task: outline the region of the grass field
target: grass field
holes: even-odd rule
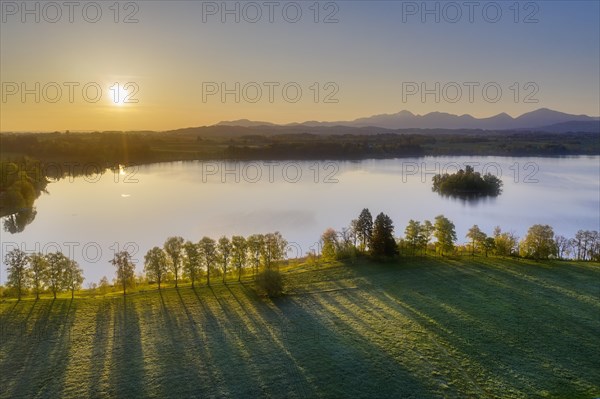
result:
[[[600,265],[596,263],[556,262],[536,262],[480,258],[453,260],[427,257],[406,260],[399,264],[374,264],[360,259],[354,264],[314,267],[298,266],[286,270],[287,296],[273,300],[258,297],[249,283],[144,292],[123,296],[90,297],[12,301],[0,303],[0,398],[122,398],[145,397],[168,398],[214,397],[333,398],[427,398],[432,397],[473,398],[594,398],[600,395]]]

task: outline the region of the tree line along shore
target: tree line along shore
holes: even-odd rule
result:
[[[387,214],[380,213],[374,218],[367,207],[348,226],[339,231],[329,228],[320,236],[319,249],[307,253],[301,260],[307,265],[317,266],[321,262],[353,260],[359,257],[369,257],[377,261],[402,263],[403,258],[430,255],[446,257],[459,255],[528,258],[538,260],[559,259],[600,262],[600,235],[598,231],[580,230],[572,239],[555,234],[551,226],[537,224],[530,227],[522,239],[512,232],[503,231],[497,226],[489,236],[476,225],[472,226],[465,235],[467,243],[457,245],[457,235],[454,223],[443,215],[439,215],[432,221],[409,220],[402,237],[395,237],[393,221]],[[136,267],[128,251],[116,252],[110,262],[114,268],[115,274],[112,283],[104,276],[98,284],[89,283],[85,292],[102,295],[119,289],[124,293],[137,286],[162,287],[166,283],[177,288],[180,283],[191,284],[192,288],[201,284],[209,286],[217,280],[223,283],[246,280],[254,281],[258,292],[268,296],[278,296],[284,292],[284,280],[279,270],[280,264],[286,259],[288,242],[279,232],[263,234],[254,234],[247,237],[240,236],[222,237],[216,240],[206,236],[195,242],[179,237],[169,237],[162,247],[156,246],[148,250],[144,258],[143,273],[136,274]],[[26,296],[50,295],[54,298],[67,291],[73,299],[76,292],[81,292],[84,280],[83,271],[77,262],[60,252],[46,253],[28,253],[16,248],[5,254],[4,262],[7,268],[5,287],[0,287],[0,296],[20,299]]]

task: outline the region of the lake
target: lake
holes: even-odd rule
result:
[[[321,233],[330,226],[338,230],[348,225],[366,206],[374,216],[382,211],[393,219],[397,236],[401,236],[409,219],[424,220],[443,214],[455,223],[459,242],[466,242],[465,235],[469,227],[476,224],[489,235],[496,224],[522,237],[532,224],[550,224],[555,232],[571,238],[578,229],[598,230],[600,223],[600,157],[526,158],[470,157],[429,157],[408,159],[320,162],[307,161],[249,162],[178,162],[137,166],[85,177],[67,178],[49,184],[47,190],[36,202],[37,217],[22,233],[12,234],[2,232],[2,255],[16,245],[27,251],[52,252],[58,248],[78,261],[84,270],[85,283],[96,282],[105,275],[112,279],[115,270],[108,262],[115,250],[128,249],[137,263],[137,271],[143,271],[143,256],[150,247],[162,245],[167,237],[174,235],[197,241],[205,235],[213,237],[280,231],[290,243],[289,257],[301,256],[316,248]],[[503,193],[498,197],[467,201],[443,197],[431,191],[431,178],[436,173],[453,172],[467,164],[473,165],[476,171],[494,173],[504,181]],[[6,279],[4,265],[0,274],[0,283]]]

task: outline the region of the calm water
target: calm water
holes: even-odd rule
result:
[[[540,158],[474,157],[427,157],[418,159],[372,160],[356,162],[292,162],[264,163],[181,162],[142,166],[85,178],[63,179],[48,186],[48,194],[44,194],[36,201],[37,215],[34,221],[19,234],[2,233],[2,255],[15,244],[29,250],[53,251],[58,247],[66,254],[71,253],[84,269],[87,283],[96,282],[104,275],[112,278],[114,271],[108,261],[116,249],[128,248],[138,262],[137,270],[142,271],[143,256],[150,247],[162,244],[168,236],[177,235],[196,241],[205,235],[217,238],[222,235],[262,233],[278,230],[291,242],[289,256],[302,255],[314,247],[321,233],[329,226],[340,230],[368,206],[373,216],[382,211],[391,216],[396,226],[396,235],[402,235],[408,219],[432,219],[441,213],[455,222],[460,243],[466,241],[464,237],[469,227],[476,223],[489,235],[496,224],[523,237],[529,226],[537,223],[550,224],[559,235],[573,236],[578,229],[600,229],[600,157]],[[502,177],[504,192],[497,198],[472,201],[444,198],[431,191],[431,177],[438,172],[452,172],[468,163],[474,165],[476,171],[486,170]],[[5,266],[2,266],[0,281],[4,281]]]

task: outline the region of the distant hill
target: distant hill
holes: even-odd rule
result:
[[[276,124],[268,122],[257,121],[253,121],[246,119],[238,119],[240,120],[230,121],[222,121],[216,124],[216,126],[235,126],[246,127],[267,126],[276,126]]]
[[[476,118],[468,114],[460,115],[438,112],[434,112],[423,115],[416,115],[406,110],[393,114],[383,114],[360,118],[350,121],[339,121],[329,122],[309,121],[284,125],[278,125],[268,122],[258,122],[245,119],[218,123],[217,126],[230,126],[253,127],[261,126],[298,127],[344,127],[363,128],[370,127],[388,129],[469,129],[494,130],[507,130],[530,129],[557,132],[577,131],[578,128],[588,132],[600,132],[599,124],[600,118],[583,115],[569,114],[544,108],[542,108],[514,118],[505,113],[486,118]]]
[[[575,132],[584,132],[591,133],[600,132],[600,121],[571,121],[569,122],[564,122],[538,128],[538,130],[546,132],[558,133]]]

